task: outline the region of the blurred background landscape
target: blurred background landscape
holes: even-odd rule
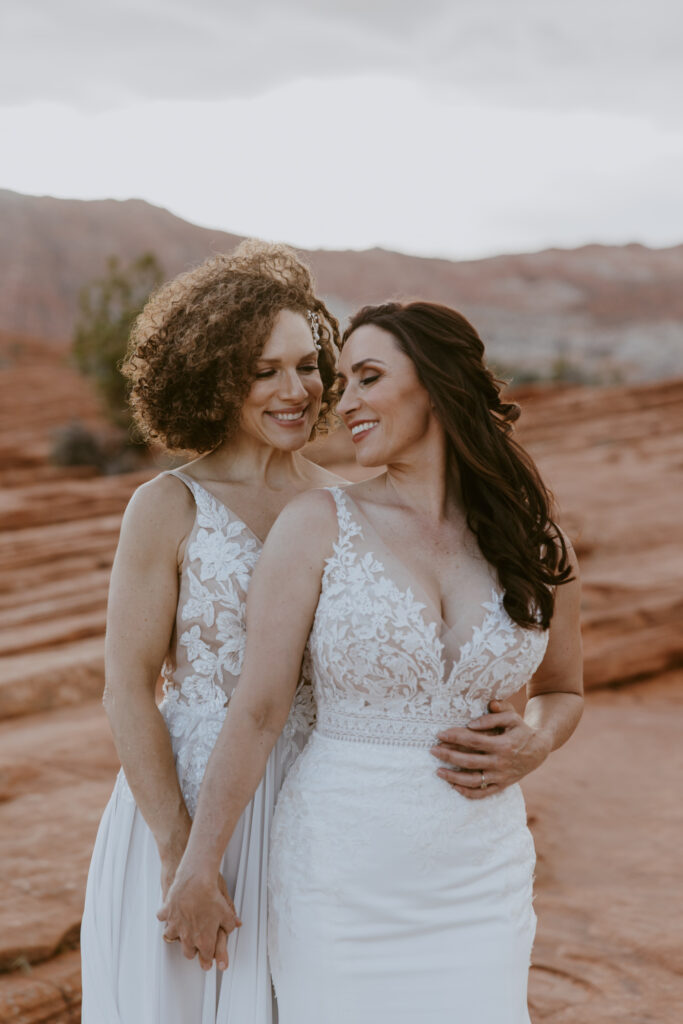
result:
[[[554,492],[582,568],[586,711],[575,736],[523,784],[537,849],[536,908],[540,919],[529,984],[533,1024],[680,1024],[683,1001],[683,917],[678,909],[683,835],[681,713],[683,709],[683,245],[683,10],[675,0],[592,2],[413,0],[141,0],[85,6],[78,0],[6,0],[0,11],[0,921],[0,1024],[73,1024],[80,1019],[79,930],[87,870],[95,832],[119,766],[101,704],[107,584],[123,509],[135,487],[168,464],[133,441],[116,366],[131,318],[153,285],[250,235],[290,242],[311,263],[321,292],[341,319],[366,302],[420,297],[453,305],[473,321],[485,342],[489,361],[523,407],[518,431]],[[350,477],[357,473],[346,434],[339,431],[311,447],[311,456]]]
[[[670,917],[670,889],[679,873],[681,806],[677,790],[683,759],[678,733],[683,693],[683,517],[683,248],[588,247],[457,263],[414,258],[382,250],[307,253],[323,290],[341,316],[365,302],[416,294],[455,305],[480,325],[494,363],[505,367],[524,412],[519,431],[557,495],[564,524],[578,550],[584,579],[583,623],[588,710],[578,733],[525,787],[539,853],[537,906],[540,920],[530,995],[537,1022],[674,1021],[668,1008],[683,998],[681,916]],[[0,824],[0,1021],[38,1022],[78,1020],[78,933],[87,867],[97,824],[118,766],[100,700],[107,583],[123,509],[134,488],[165,463],[138,450],[132,464],[121,463],[120,437],[93,379],[79,371],[72,352],[80,292],[118,255],[124,267],[152,249],[168,275],[238,241],[235,236],[200,229],[143,202],[79,202],[0,194],[0,221],[7,227],[0,253],[0,528]],[[353,476],[353,454],[343,429],[313,448],[313,457]],[[66,440],[68,465],[56,465]]]

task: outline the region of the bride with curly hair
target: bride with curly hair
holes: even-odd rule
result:
[[[234,893],[244,924],[227,939],[222,935],[222,957],[237,969],[226,974],[184,958],[179,944],[165,944],[156,912],[169,887],[186,844],[206,765],[240,674],[245,642],[245,600],[250,577],[272,523],[288,501],[303,491],[341,481],[299,453],[315,433],[326,430],[339,336],[337,321],[314,291],[309,271],[287,247],[249,241],[230,255],[218,255],[162,287],[148,302],[134,326],[123,371],[130,382],[130,400],[141,431],[170,452],[191,452],[195,457],[180,469],[162,473],[136,490],[125,513],[112,574],[107,621],[105,706],[122,767],[99,828],[89,873],[82,929],[83,1024],[269,1024],[273,1017],[272,992],[266,952],[266,858],[275,799],[286,771],[308,733],[312,712],[311,686],[302,681],[287,727],[220,863],[221,888]],[[163,677],[163,698],[157,706],[155,692],[160,672]]]

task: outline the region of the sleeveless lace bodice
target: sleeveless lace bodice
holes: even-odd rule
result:
[[[263,545],[242,520],[193,478],[178,471],[172,471],[192,492],[196,505],[196,518],[187,542],[180,574],[179,594],[174,633],[175,641],[162,669],[164,698],[160,707],[177,749],[177,768],[188,810],[193,814],[207,762],[225,717],[228,701],[239,679],[246,645],[246,600],[249,583]],[[285,765],[298,753],[314,719],[314,704],[310,683],[302,676],[284,732],[282,754]]]
[[[468,722],[486,712],[488,700],[508,698],[529,680],[545,655],[548,631],[520,627],[505,611],[502,591],[497,584],[492,585],[490,598],[481,603],[482,620],[472,625],[470,637],[450,659],[436,623],[424,616],[426,605],[415,598],[412,588],[400,588],[395,577],[368,546],[364,532],[353,514],[354,504],[340,488],[330,488],[337,507],[339,531],[332,556],[327,560],[317,611],[309,640],[312,677],[317,707],[317,728],[322,734],[346,740],[430,746],[439,730]]]
[[[239,678],[246,642],[245,619],[247,588],[261,550],[261,543],[243,522],[214,496],[191,477],[176,471],[174,475],[183,481],[193,494],[196,505],[195,521],[187,542],[180,576],[179,595],[175,626],[175,649],[169,652],[162,670],[165,697],[214,710],[224,707]]]

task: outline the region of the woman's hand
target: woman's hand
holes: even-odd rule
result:
[[[500,792],[507,787],[518,782],[542,763],[550,753],[565,743],[580,721],[583,706],[580,584],[576,558],[568,538],[564,538],[573,573],[571,581],[557,588],[554,610],[545,657],[527,687],[527,701],[523,718],[510,701],[494,700],[489,701],[489,713],[471,722],[466,727],[447,729],[438,735],[439,742],[431,751],[444,764],[436,773],[468,799],[480,799]]]
[[[480,799],[500,792],[507,787],[518,782],[542,763],[551,751],[552,745],[542,734],[527,723],[508,701],[492,700],[489,704],[489,713],[463,727],[448,729],[438,735],[439,742],[430,752],[445,764],[436,773],[468,799]]]
[[[234,928],[242,926],[223,878],[219,873],[217,880],[210,881],[198,875],[189,875],[185,877],[178,873],[165,898],[165,902],[157,914],[159,920],[166,922],[163,938],[169,943],[179,939],[185,958],[192,959],[198,954],[201,968],[209,971],[215,958],[219,969],[224,970],[228,967],[227,937]]]

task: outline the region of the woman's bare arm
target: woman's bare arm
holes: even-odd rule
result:
[[[194,512],[193,498],[180,482],[159,477],[137,490],[125,513],[110,583],[105,650],[105,686],[104,705],[114,737],[116,748],[136,803],[155,838],[162,860],[162,885],[166,891],[184,849],[191,823],[178,782],[169,733],[155,702],[155,686],[171,639],[178,600],[178,548],[192,524]]]
[[[566,539],[574,580],[557,588],[555,609],[549,632],[548,646],[542,663],[527,687],[527,702],[523,717],[519,715],[510,701],[490,701],[489,713],[461,727],[446,730],[439,735],[439,743],[431,752],[445,764],[437,773],[464,795],[472,799],[485,798],[518,781],[541,764],[551,752],[566,742],[574,731],[581,717],[583,706],[582,646],[580,628],[580,581],[577,561],[570,542]],[[482,788],[482,771],[486,785]]]
[[[325,559],[331,552],[337,525],[330,495],[315,490],[297,498],[286,507],[271,530],[250,583],[247,606],[247,645],[240,681],[231,698],[226,719],[208,763],[187,848],[159,917],[166,922],[166,938],[179,938],[186,956],[193,957],[198,950],[202,965],[211,964],[215,951],[220,968],[226,966],[225,945],[215,946],[220,927],[228,934],[236,925],[235,914],[216,888],[216,876],[225,848],[246,805],[252,797],[265,770],[267,759],[286,722],[299,677],[303,653],[316,609]]]

